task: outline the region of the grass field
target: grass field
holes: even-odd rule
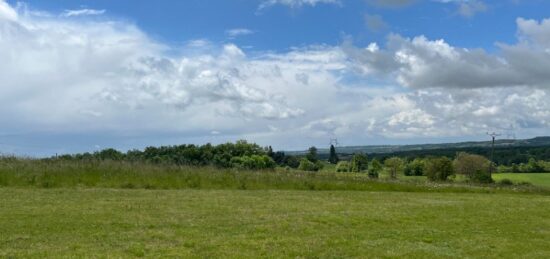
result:
[[[455,257],[520,258],[550,258],[550,248],[546,245],[550,239],[550,188],[527,185],[474,185],[458,181],[447,183],[430,183],[423,177],[402,177],[398,180],[379,179],[371,180],[363,174],[321,172],[315,173],[279,169],[275,171],[243,171],[226,169],[168,166],[119,162],[76,162],[0,159],[0,258],[25,257],[43,258],[84,257],[162,257],[233,258],[283,257],[316,258],[367,257],[451,258]],[[548,175],[540,175],[527,181],[537,184],[543,183]]]
[[[353,257],[404,257],[415,258],[426,257],[449,258],[456,257],[513,258],[550,258],[550,220],[550,196],[527,194],[425,193],[336,191],[226,190],[144,190],[60,188],[56,189],[18,188],[0,188],[0,257],[52,257],[167,257],[171,256],[212,258],[227,257],[238,258],[277,257],[330,258]]]
[[[501,173],[497,174],[493,174],[493,178],[497,181],[499,181],[503,179],[507,179],[511,180],[516,183],[524,182],[528,182],[536,186],[547,187],[545,188],[550,188],[550,173]]]

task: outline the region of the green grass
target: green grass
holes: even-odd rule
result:
[[[312,258],[372,257],[445,258],[470,257],[505,258],[550,258],[550,248],[546,245],[550,239],[550,189],[543,186],[549,174],[529,174],[540,178],[527,180],[543,187],[531,186],[473,185],[458,181],[447,183],[429,183],[422,177],[402,177],[398,180],[389,180],[383,173],[380,180],[370,180],[365,174],[322,172],[312,173],[279,169],[275,171],[247,171],[201,167],[185,167],[117,162],[77,162],[0,159],[0,258],[25,257],[43,258],[106,257],[166,257],[231,258],[285,257]],[[517,181],[505,174],[494,174]]]
[[[13,160],[5,159],[0,161],[0,187],[64,188],[112,188],[135,189],[222,189],[245,190],[277,189],[282,190],[335,190],[380,191],[431,192],[468,192],[491,193],[499,192],[518,193],[536,193],[550,195],[550,189],[530,186],[471,185],[464,183],[430,183],[419,177],[401,177],[400,181],[386,179],[382,174],[382,179],[376,180],[369,179],[366,174],[348,173],[308,172],[280,169],[276,171],[247,171],[231,169],[219,169],[211,167],[185,167],[109,161],[97,162],[77,162],[26,160]]]
[[[493,174],[493,178],[497,181],[499,181],[503,179],[508,179],[516,183],[527,182],[537,186],[545,187],[550,188],[550,173],[500,173],[498,174]]]
[[[142,190],[81,188],[0,188],[0,257],[64,258],[68,257],[141,257],[252,258],[264,257],[337,258],[347,257],[444,258],[550,258],[550,221],[550,197],[540,195],[448,193],[360,192],[353,191],[209,190]]]

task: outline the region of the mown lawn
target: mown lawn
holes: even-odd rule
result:
[[[550,258],[550,196],[534,194],[393,192],[268,190],[141,190],[93,188],[61,188],[53,189],[0,187],[0,257],[52,257],[188,257],[213,258],[301,257],[305,258],[380,257],[439,258],[462,257],[493,258]]]
[[[550,173],[500,173],[498,174],[493,174],[493,178],[497,181],[499,181],[503,179],[507,179],[511,180],[516,183],[524,182],[528,182],[536,186],[546,187],[550,188]]]

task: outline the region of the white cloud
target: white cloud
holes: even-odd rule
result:
[[[287,6],[294,9],[295,8],[300,8],[304,6],[315,6],[318,4],[334,4],[339,5],[341,4],[340,0],[264,0],[260,5],[258,9],[262,9],[270,7],[276,5],[282,5]]]
[[[550,51],[550,41],[547,36],[550,32],[550,23],[546,20],[539,22],[519,18],[517,22],[519,39],[516,45],[497,44],[501,47],[500,55],[490,54],[481,49],[468,49],[455,47],[442,40],[430,40],[423,36],[414,37],[410,39],[395,35],[389,37],[386,49],[357,48],[348,42],[344,44],[344,49],[353,62],[355,70],[369,76],[395,77],[400,85],[412,88],[431,88],[435,87],[450,88],[472,88],[526,86],[547,88],[550,84]]]
[[[86,9],[79,9],[77,10],[65,10],[61,15],[61,16],[68,17],[81,16],[100,15],[104,14],[106,11],[106,10]]]
[[[342,46],[308,46],[281,53],[250,54],[234,44],[218,44],[204,39],[191,41],[180,47],[177,56],[172,47],[157,42],[135,26],[127,23],[105,20],[99,21],[22,15],[0,0],[0,77],[3,81],[0,85],[0,142],[14,139],[13,134],[23,134],[21,140],[42,135],[50,144],[50,152],[72,151],[64,148],[73,142],[86,141],[85,134],[96,136],[88,145],[136,147],[187,142],[225,141],[243,138],[282,148],[299,148],[314,144],[325,144],[328,138],[336,136],[345,144],[380,143],[385,138],[401,138],[469,136],[512,125],[520,131],[543,135],[550,127],[550,90],[547,22],[518,19],[518,44],[501,46],[501,55],[488,54],[482,50],[457,48],[442,40],[430,40],[421,36],[409,39],[394,35],[383,45],[372,43],[362,49],[347,42]],[[64,138],[51,138],[52,133],[62,134]],[[80,136],[67,141],[66,135]]]
[[[228,30],[225,32],[227,36],[231,38],[235,38],[239,36],[243,36],[252,34],[255,32],[249,29],[243,28],[235,28],[233,29]]]
[[[0,21],[3,20],[13,21],[17,19],[18,16],[16,11],[7,4],[4,0],[0,0]]]

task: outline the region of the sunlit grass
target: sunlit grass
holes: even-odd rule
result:
[[[54,189],[32,188],[0,188],[0,257],[66,258],[95,257],[100,258],[143,257],[250,258],[270,257],[277,258],[345,258],[349,257],[468,258],[550,258],[550,220],[550,197],[538,195],[459,193],[389,192],[265,190],[151,190],[58,188]]]

